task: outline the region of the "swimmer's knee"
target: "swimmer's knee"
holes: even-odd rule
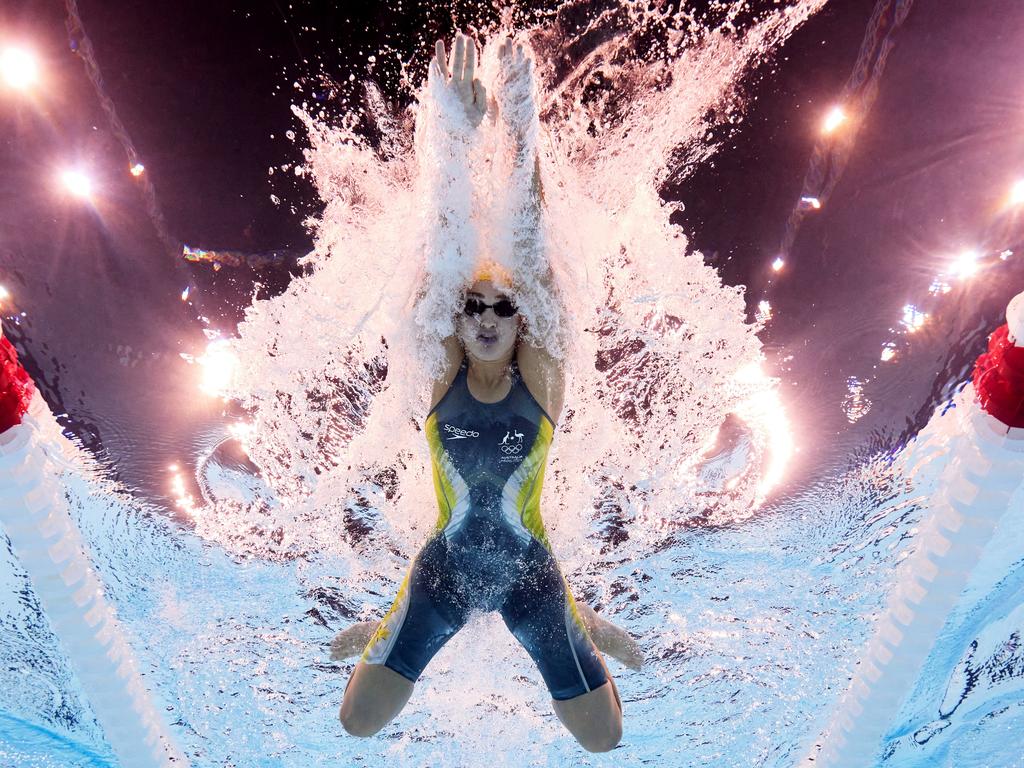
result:
[[[369,717],[364,713],[352,708],[346,709],[344,703],[339,712],[339,720],[344,730],[350,735],[358,737],[369,737],[379,732],[388,722]]]
[[[594,753],[607,752],[611,751],[621,742],[622,734],[622,726],[620,722],[610,724],[608,730],[597,733],[591,733],[583,737],[576,735],[577,740],[586,751]]]
[[[586,693],[567,700],[552,700],[552,704],[559,719],[583,748],[589,752],[607,752],[612,750],[620,743],[622,736],[622,718],[621,707],[618,702],[617,692],[609,675],[608,682]]]
[[[346,687],[339,713],[339,721],[346,732],[356,737],[367,737],[376,734],[398,715],[410,698],[415,684],[399,673],[382,665],[359,663],[355,668]]]

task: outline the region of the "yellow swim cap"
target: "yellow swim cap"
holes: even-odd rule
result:
[[[491,259],[485,259],[478,264],[472,276],[472,281],[488,281],[496,285],[502,285],[508,287],[512,287],[512,275],[501,265]]]

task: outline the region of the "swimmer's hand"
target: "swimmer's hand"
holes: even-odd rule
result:
[[[496,116],[496,106],[493,99],[488,104],[487,91],[480,79],[475,77],[477,48],[475,39],[457,32],[450,66],[443,41],[437,40],[435,48],[435,55],[430,65],[432,75],[439,78],[457,95],[464,109],[467,118],[473,127],[478,126],[489,112],[493,121]]]
[[[529,56],[524,46],[505,37],[499,45],[499,70],[495,85],[497,105],[506,125],[521,148],[529,141],[536,128],[538,116],[534,95],[534,62]]]
[[[594,643],[600,651],[615,658],[628,667],[635,670],[641,669],[644,661],[643,653],[634,639],[624,630],[601,618],[590,606],[577,601],[577,607]]]
[[[351,657],[361,652],[370,640],[379,622],[375,621],[355,623],[339,633],[331,643],[330,654],[331,660],[340,661]]]

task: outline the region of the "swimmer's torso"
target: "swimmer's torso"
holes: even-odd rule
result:
[[[432,457],[434,486],[439,507],[438,529],[459,551],[482,547],[499,549],[513,554],[522,553],[533,538],[549,549],[540,513],[540,499],[548,451],[553,436],[554,424],[527,388],[513,359],[512,364],[512,385],[505,399],[494,403],[484,403],[473,397],[468,388],[468,366],[464,360],[450,388],[428,415],[425,430]]]
[[[384,665],[415,683],[433,655],[464,625],[473,611],[499,611],[505,624],[534,660],[553,698],[563,700],[586,693],[607,682],[606,671],[551,550],[540,516],[541,489],[554,424],[527,388],[513,361],[511,390],[502,401],[482,403],[469,393],[465,360],[450,387],[427,417],[425,429],[432,457],[434,485],[439,507],[438,525],[414,559],[394,601],[362,653],[361,662]]]

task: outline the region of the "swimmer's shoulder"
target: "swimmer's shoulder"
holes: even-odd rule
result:
[[[445,369],[441,377],[433,382],[430,406],[430,411],[436,406],[448,391],[455,379],[462,364],[465,354],[464,348],[457,336],[453,335],[446,338],[443,342],[446,358]]]
[[[532,345],[523,338],[516,348],[516,361],[523,381],[529,391],[556,425],[557,424],[564,400],[564,376],[561,361],[553,357],[545,348]]]

